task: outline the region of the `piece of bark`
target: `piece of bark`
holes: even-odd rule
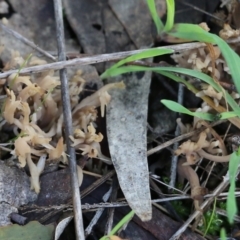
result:
[[[30,189],[30,181],[28,177],[25,172],[15,167],[10,167],[6,165],[3,161],[0,161],[0,213],[1,211],[0,218],[0,226],[5,226],[11,224],[10,218],[10,214],[18,211],[17,208],[22,205],[27,204],[28,202],[32,202],[37,199],[37,194]]]
[[[126,51],[132,50],[136,49],[128,34],[124,28],[124,27],[119,21],[109,6],[106,6],[103,10],[103,18],[104,30],[106,46],[106,52],[108,53]]]
[[[137,48],[141,48],[141,47],[150,45],[153,41],[152,26],[152,18],[149,12],[149,10],[145,0],[124,0],[120,1],[116,0],[109,0],[109,4],[113,10],[115,14],[126,30],[131,39]],[[165,1],[159,0],[155,2],[157,2],[159,17],[162,17],[165,12]]]
[[[40,47],[47,51],[52,51],[57,52],[56,33],[56,27],[54,15],[53,1],[45,0],[34,1],[30,0],[19,1],[17,0],[9,0],[14,12],[18,13],[25,21],[18,24],[31,33],[31,37],[29,39],[28,35],[23,35],[27,38],[32,41]],[[80,48],[74,40],[70,38],[69,30],[65,27],[66,51],[76,50]],[[18,42],[19,40],[14,39]],[[8,20],[11,21],[11,18]]]
[[[63,3],[67,18],[78,39],[78,40],[83,48],[84,53],[92,54],[105,53],[105,48],[106,50],[104,35],[102,29],[102,13],[103,5],[106,4],[106,1],[82,0],[82,1],[77,0],[67,1],[69,0],[64,0]]]

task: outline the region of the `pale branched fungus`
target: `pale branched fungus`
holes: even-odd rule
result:
[[[97,111],[95,107],[91,106],[87,106],[78,110],[73,116],[73,126],[75,127],[79,127],[80,125],[80,129],[83,129],[85,133],[86,131],[87,133],[87,126],[91,123],[96,121],[97,117]]]
[[[194,141],[189,140],[180,145],[178,149],[175,152],[176,155],[180,155],[182,154],[186,156],[187,162],[186,164],[191,165],[192,165],[199,161],[201,157],[198,153],[200,149],[205,148],[209,146],[209,142],[205,140],[207,135],[205,131],[201,132],[201,133],[197,142],[192,142]]]
[[[187,179],[189,181],[191,189],[191,196],[194,201],[195,208],[198,210],[199,210],[199,206],[203,199],[204,195],[208,194],[207,193],[207,189],[200,186],[200,184],[199,179],[197,173],[190,167],[192,166],[188,166],[183,158],[180,158],[178,162],[178,171],[179,177]]]
[[[33,162],[30,154],[27,154],[27,161],[29,169],[31,176],[30,180],[31,182],[31,189],[38,193],[40,192],[40,184],[39,179],[40,175],[44,169],[46,160],[46,155],[42,155],[39,160],[37,164],[34,164]]]
[[[111,163],[110,159],[103,155],[101,151],[101,148],[99,143],[102,141],[103,137],[104,136],[100,133],[96,134],[96,130],[91,122],[90,124],[87,128],[88,131],[86,133],[79,129],[76,129],[74,133],[74,136],[70,136],[70,138],[73,143],[72,142],[72,147],[74,147],[77,149],[81,150],[83,155],[87,154],[89,158],[95,158],[97,157],[108,164],[112,164]]]
[[[240,30],[238,29],[235,30],[231,28],[232,27],[228,24],[224,24],[224,25],[223,29],[219,32],[219,35],[222,39],[226,40],[231,38],[235,38],[239,36],[240,36]]]
[[[6,123],[16,136],[14,143],[14,148],[10,154],[18,158],[20,167],[24,167],[28,165],[31,177],[31,188],[38,193],[40,189],[39,177],[45,166],[50,161],[67,163],[66,147],[63,136],[64,128],[63,112],[61,99],[60,84],[59,78],[52,69],[42,72],[29,75],[19,76],[19,74],[13,74],[0,82],[0,89],[2,94],[6,99],[3,105],[3,118],[0,127],[4,127]],[[69,81],[69,90],[71,102],[73,119],[74,136],[70,136],[73,146],[83,154],[91,158],[98,158],[111,165],[111,160],[102,154],[100,143],[104,136],[100,133],[96,134],[95,123],[97,116],[97,108],[100,106],[101,116],[104,116],[105,107],[109,102],[111,98],[109,91],[114,88],[120,89],[125,87],[123,82],[107,84],[91,95],[79,102],[79,97],[85,84],[85,81],[82,76],[82,70],[78,70]],[[12,51],[12,58],[7,62],[5,62],[4,70],[19,68],[25,61],[17,51]],[[26,65],[33,66],[45,64],[48,62],[32,56]],[[82,169],[78,166],[78,171],[79,185],[81,185],[83,176]],[[4,48],[0,47],[0,55]]]
[[[192,165],[199,161],[201,158],[205,158],[212,161],[217,162],[227,162],[231,159],[230,158],[231,155],[225,155],[219,156],[215,154],[219,153],[222,154],[223,152],[221,148],[219,148],[220,145],[218,140],[216,141],[212,141],[207,140],[207,130],[201,132],[198,141],[196,142],[189,140],[181,144],[177,150],[175,152],[176,155],[181,155],[181,154],[185,156],[187,161],[184,165]]]
[[[223,93],[221,92],[217,92],[211,85],[207,85],[207,87],[208,88],[204,89],[196,94],[197,97],[208,96],[212,98],[213,98],[216,108],[219,104],[219,101],[222,99],[223,95]]]
[[[107,84],[101,88],[99,90],[88,97],[87,97],[80,102],[75,109],[74,108],[73,114],[83,107],[90,106],[99,107],[100,105],[101,113],[102,118],[104,115],[105,107],[110,101],[111,97],[108,92],[110,89],[117,88],[121,89],[125,88],[125,84],[122,82],[118,82],[116,83],[111,83]]]

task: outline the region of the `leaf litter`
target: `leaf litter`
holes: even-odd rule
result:
[[[147,141],[146,136],[148,97],[150,86],[150,73],[140,74],[136,73],[124,76],[120,80],[124,80],[127,89],[114,85],[117,89],[103,92],[96,82],[91,86],[86,84],[84,76],[84,70],[76,70],[70,78],[69,85],[74,122],[74,135],[70,137],[73,146],[81,153],[90,158],[99,158],[109,163],[109,158],[103,154],[99,144],[105,136],[98,130],[97,114],[104,116],[104,109],[107,104],[107,130],[110,152],[119,180],[120,185],[131,208],[144,220],[150,219],[151,213],[151,202],[148,178],[147,149]],[[40,73],[20,75],[13,75],[3,79],[1,87],[1,94],[5,96],[2,102],[3,119],[1,125],[3,133],[11,133],[11,139],[14,148],[9,149],[14,157],[14,165],[19,167],[28,166],[28,170],[31,176],[32,187],[36,192],[40,192],[39,174],[46,168],[53,164],[60,166],[66,163],[65,144],[67,140],[62,138],[64,127],[60,97],[58,74],[52,70]],[[9,47],[4,47],[1,55],[5,70],[20,68],[26,57]],[[134,34],[134,27],[130,26],[130,22],[123,22],[128,19],[121,16],[121,12],[116,11],[116,2],[111,1],[111,7],[125,28],[131,39],[136,39],[135,46],[139,47],[150,42],[144,41],[139,43]],[[40,65],[47,62],[34,56],[27,62],[26,66]],[[192,58],[192,63],[196,62],[198,68],[202,63],[206,64],[200,69],[206,68],[211,71],[210,65]],[[85,91],[93,91],[97,91],[86,98],[85,102],[91,100],[89,105],[84,103]],[[213,142],[209,139],[211,151],[215,151],[219,146],[213,146]],[[135,206],[136,195],[146,204],[139,203]],[[87,166],[86,160],[80,159],[80,166]],[[220,104],[221,97],[213,99],[215,104]],[[98,28],[105,24],[97,22],[93,27]],[[70,20],[72,14],[67,10],[66,14]],[[44,154],[48,154],[46,160],[40,160]],[[79,181],[82,177],[82,171],[79,167]],[[90,50],[85,52],[90,53],[93,43],[88,46]],[[124,162],[128,162],[130,167],[126,168]],[[14,1],[10,1],[12,5],[16,8]],[[98,53],[109,52],[106,49]],[[216,77],[218,77],[219,72],[215,71]],[[131,41],[126,36],[125,41]],[[85,33],[78,33],[79,37]],[[129,78],[137,80],[131,82]],[[109,11],[108,7],[103,11]],[[88,40],[82,44],[88,44]],[[101,106],[101,110],[95,109]],[[142,116],[139,121],[138,115]],[[3,58],[5,54],[8,58]],[[148,77],[148,80],[142,80]],[[79,95],[81,100],[79,103]]]

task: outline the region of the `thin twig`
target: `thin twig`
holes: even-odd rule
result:
[[[92,232],[92,228],[94,227],[101,216],[104,210],[104,208],[99,208],[101,209],[98,209],[88,226],[85,230],[85,237],[86,237]],[[112,192],[112,188],[111,186],[107,193],[104,194],[103,199],[104,203],[105,201],[106,203],[109,198]]]
[[[36,66],[25,68],[22,69],[20,74],[32,73],[45,71],[48,70],[58,70],[64,68],[76,66],[87,65],[110,61],[120,60],[121,59],[130,56],[134,54],[143,52],[149,49],[140,49],[138,50],[137,50],[122,52],[106,54],[103,54],[86,57],[73,59],[69,60],[63,60],[53,63],[52,63]],[[180,52],[188,50],[202,47],[207,46],[203,43],[186,43],[184,44],[179,44],[168,46],[162,47],[158,47],[158,49],[164,49],[166,48],[174,50],[176,52]],[[13,73],[17,73],[19,71],[17,70],[11,70],[0,74],[0,78],[4,78],[8,76]]]
[[[162,205],[167,209],[167,210],[177,221],[182,222],[182,220],[177,213],[173,207],[170,202],[164,202],[166,203]],[[161,198],[163,198],[163,195],[161,190],[155,182],[150,178],[150,184],[153,189],[158,195]]]
[[[22,215],[33,212],[42,212],[47,211],[54,210],[58,211],[56,213],[60,212],[63,210],[72,210],[72,205],[66,204],[62,205],[55,205],[47,207],[45,205],[44,207],[35,205],[31,205],[32,210],[28,210],[29,206],[25,206],[21,207],[20,208],[23,213]],[[109,203],[109,202],[104,203],[90,204],[83,204],[82,207],[83,210],[87,210],[94,209],[96,210],[100,208],[111,208],[128,206],[128,204],[125,200],[120,202],[113,202]],[[166,202],[170,201],[174,201],[187,199],[191,199],[191,196],[187,195],[179,195],[179,196],[163,198],[161,199],[155,199],[150,201],[153,203]],[[204,198],[205,199],[211,198],[216,196],[216,195],[215,191],[214,193],[205,195]],[[229,194],[225,192],[219,194],[218,197],[225,197]],[[239,194],[240,197],[240,192],[236,192]]]
[[[88,187],[82,191],[81,192],[81,198],[84,198],[85,197],[93,191],[102,184],[110,178],[115,174],[115,170],[113,170],[111,171],[105,175],[101,177],[101,178],[97,180]]]
[[[196,6],[184,1],[180,0],[178,0],[179,2],[194,9],[195,10],[205,14],[206,15],[207,15],[217,20],[222,22],[222,23],[226,22],[224,20],[204,10],[200,8],[199,8]]]
[[[67,152],[69,157],[69,165],[71,177],[71,183],[73,195],[74,216],[76,239],[79,240],[84,240],[85,238],[84,234],[83,223],[80,194],[78,182],[77,171],[76,159],[75,150],[71,145],[70,141],[69,136],[73,134],[72,125],[72,120],[70,100],[70,96],[68,86],[67,72],[64,68],[59,71],[61,83],[61,91],[63,110],[64,121],[65,131],[65,136],[67,148]],[[58,46],[58,60],[63,62],[66,58],[65,50],[64,31],[63,21],[62,10],[63,12],[62,5],[62,0],[54,0],[54,9],[56,25],[57,40]]]
[[[113,224],[115,208],[110,208],[112,209],[108,209],[107,218],[107,220],[105,226],[105,235],[109,235],[110,232],[113,228]],[[119,185],[118,180],[116,174],[113,178],[112,185],[112,189],[113,189],[111,194],[110,201],[111,202],[116,202],[117,198],[117,196]]]
[[[176,178],[177,169],[178,157],[177,155],[173,155],[171,161],[171,171],[170,180],[169,184],[171,189],[175,186]],[[182,105],[183,105],[184,87],[183,85],[179,83],[178,86],[178,103]],[[177,125],[175,132],[175,137],[177,137],[179,136],[181,132],[180,131],[180,127]],[[173,147],[173,151],[175,151],[178,147],[179,146],[179,142],[175,142]]]
[[[48,52],[42,49],[26,38],[19,33],[15,31],[7,26],[0,22],[0,26],[4,31],[13,36],[17,39],[21,41],[27,45],[31,47],[37,51],[41,53],[45,56],[53,61],[57,61],[55,60],[57,59]]]

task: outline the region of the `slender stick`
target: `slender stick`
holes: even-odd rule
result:
[[[140,50],[135,50],[123,52],[96,55],[87,57],[79,58],[68,60],[63,59],[58,62],[51,63],[38,66],[36,66],[25,68],[22,69],[20,74],[39,72],[47,70],[58,70],[64,68],[76,66],[93,64],[110,61],[115,61],[132,55],[138,53],[146,51],[148,49],[138,49]],[[179,52],[186,51],[186,50],[198,48],[206,46],[204,43],[198,43],[194,42],[196,43],[191,43],[179,44],[162,47],[158,47],[158,49],[166,48],[174,50],[175,52]],[[4,78],[8,76],[13,73],[17,73],[19,71],[17,70],[11,70],[0,74],[0,78]]]
[[[13,30],[7,26],[4,25],[4,24],[0,22],[0,26],[4,31],[13,36],[17,39],[18,39],[27,45],[28,45],[34,49],[41,53],[45,56],[54,61],[56,61],[56,58],[53,56],[48,52],[42,49],[26,38],[17,32]]]
[[[84,234],[82,213],[81,204],[80,192],[79,190],[77,172],[76,157],[74,148],[70,144],[69,136],[72,135],[72,119],[70,102],[67,75],[67,70],[64,68],[60,70],[61,90],[63,109],[64,120],[65,132],[65,136],[67,147],[67,151],[69,159],[69,163],[71,178],[71,183],[73,195],[74,218],[75,224],[75,231],[77,240],[84,240],[85,238]],[[54,7],[56,26],[57,37],[58,49],[58,60],[63,62],[66,58],[65,50],[64,33],[63,21],[62,10],[62,0],[54,0]]]
[[[177,155],[173,155],[171,161],[171,170],[170,181],[169,185],[171,186],[170,190],[173,187],[175,187],[176,177],[177,169],[178,157]],[[179,83],[178,88],[178,103],[182,105],[183,103],[184,89],[183,85]],[[177,137],[181,134],[180,131],[180,127],[177,125],[175,132],[175,137]],[[175,151],[179,146],[179,142],[175,142],[174,145],[173,150]]]
[[[104,208],[99,208],[92,219],[88,226],[85,230],[85,235],[86,237],[91,234],[93,228],[97,223],[97,222],[102,215],[102,214],[104,210]],[[103,202],[107,202],[112,192],[112,188],[111,186],[107,193],[104,194],[103,198]]]

